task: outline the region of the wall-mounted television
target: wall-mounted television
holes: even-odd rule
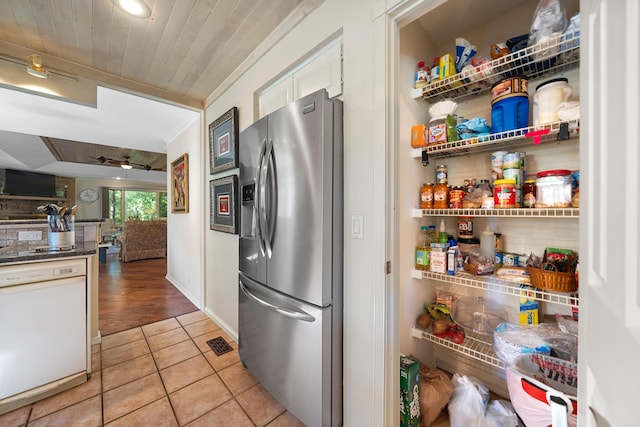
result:
[[[5,174],[4,193],[9,195],[24,196],[53,197],[56,195],[55,180],[55,175],[41,173],[21,170],[5,169]]]

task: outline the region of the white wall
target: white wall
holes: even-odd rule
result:
[[[205,214],[208,210],[205,206],[205,193],[207,186],[206,181],[202,178],[204,161],[200,154],[203,137],[201,118],[197,118],[172,141],[167,145],[167,159],[169,164],[184,154],[188,153],[189,189],[188,213],[171,213],[170,208],[168,213],[167,260],[167,279],[198,307],[203,308],[203,285],[204,269],[203,265],[204,237],[202,230]],[[170,188],[171,173],[167,172],[167,188]]]
[[[329,38],[342,33],[344,45],[344,92],[344,209],[345,227],[344,270],[344,425],[379,425],[382,418],[380,404],[376,405],[375,392],[383,387],[382,372],[376,370],[375,359],[381,357],[372,325],[384,310],[384,305],[374,300],[374,281],[384,275],[383,262],[377,267],[373,263],[377,250],[374,229],[374,182],[373,109],[373,36],[374,0],[326,0],[244,74],[227,90],[215,99],[206,109],[206,124],[210,123],[234,105],[239,108],[239,127],[241,131],[254,122],[254,92]],[[208,230],[206,226],[206,289],[205,310],[233,336],[237,337],[238,313],[237,294],[238,236]],[[364,239],[352,240],[349,226],[351,215],[364,215]],[[203,182],[212,178],[205,169]],[[207,158],[206,148],[202,147],[201,154]]]

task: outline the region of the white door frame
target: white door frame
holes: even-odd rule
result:
[[[373,46],[374,120],[374,165],[385,172],[375,174],[374,191],[374,228],[377,233],[384,233],[375,241],[383,241],[380,251],[376,253],[376,260],[383,262],[391,262],[383,281],[376,279],[374,297],[377,306],[382,308],[375,313],[383,313],[374,319],[374,330],[377,341],[374,348],[384,350],[374,356],[374,369],[377,374],[384,375],[384,384],[374,384],[375,395],[373,401],[381,403],[379,417],[380,425],[391,426],[399,426],[399,358],[400,348],[398,336],[399,314],[398,260],[397,217],[396,209],[398,196],[396,192],[397,172],[395,167],[397,150],[396,137],[399,133],[397,117],[399,101],[399,92],[397,87],[400,46],[399,29],[441,4],[447,0],[381,0],[374,8]],[[375,374],[376,379],[381,377]]]

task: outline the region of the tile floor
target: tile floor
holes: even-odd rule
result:
[[[258,384],[255,378],[243,367],[238,355],[237,344],[203,313],[199,311],[103,337],[101,344],[93,346],[92,375],[88,382],[64,392],[0,416],[0,427],[83,426],[151,426],[155,427],[184,426],[194,427],[205,426],[261,426],[278,427],[303,425],[289,413]],[[233,347],[233,351],[217,356],[205,342],[220,335]]]

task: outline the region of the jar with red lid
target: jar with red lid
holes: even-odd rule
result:
[[[571,206],[572,188],[571,171],[567,170],[549,170],[536,173],[536,199],[535,208],[566,208]]]
[[[449,206],[449,188],[446,184],[442,183],[438,183],[434,189],[434,203],[433,207],[436,209],[447,209]]]

